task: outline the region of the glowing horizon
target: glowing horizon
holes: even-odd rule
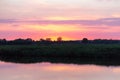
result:
[[[56,0],[58,1],[52,0],[35,0],[37,1],[31,0],[32,1],[26,0],[1,0],[0,3],[0,39],[7,38],[5,39],[11,40],[19,38],[31,38],[35,40],[39,40],[40,38],[44,38],[44,39],[48,37],[53,38],[53,40],[57,40],[55,39],[60,36],[61,37],[65,40],[79,40],[85,37],[89,39],[120,39],[120,9],[119,11],[120,5],[119,6],[120,2],[119,0],[90,0],[92,1],[84,0],[69,0],[69,2],[62,0]]]

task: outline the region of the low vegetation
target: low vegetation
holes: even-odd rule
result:
[[[4,45],[0,46],[0,60],[5,61],[15,62],[22,63],[29,63],[45,61],[56,62],[70,63],[74,63],[81,64],[79,63],[85,64],[89,63],[96,64],[113,65],[119,65],[120,63],[120,44],[51,44],[45,45],[41,44],[37,45],[36,44],[34,45]]]

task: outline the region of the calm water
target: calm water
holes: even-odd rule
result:
[[[20,64],[10,63],[0,62],[0,80],[120,80],[120,67],[107,67],[103,66],[87,65],[82,65],[66,64],[57,64],[45,63],[29,64]]]

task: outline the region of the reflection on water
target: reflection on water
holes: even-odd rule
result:
[[[10,63],[0,62],[0,80],[120,80],[120,67],[107,67],[91,65],[81,65],[65,64],[58,64],[44,63],[28,64],[18,64]]]

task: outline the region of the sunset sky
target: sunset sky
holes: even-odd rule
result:
[[[83,38],[86,37],[89,39],[99,39],[97,38],[106,39],[120,39],[120,0],[0,0],[0,39],[6,38],[6,39],[10,40],[18,38],[31,38],[35,40],[39,40],[40,38],[44,38],[51,37],[53,40],[60,36],[65,40],[78,40]]]

